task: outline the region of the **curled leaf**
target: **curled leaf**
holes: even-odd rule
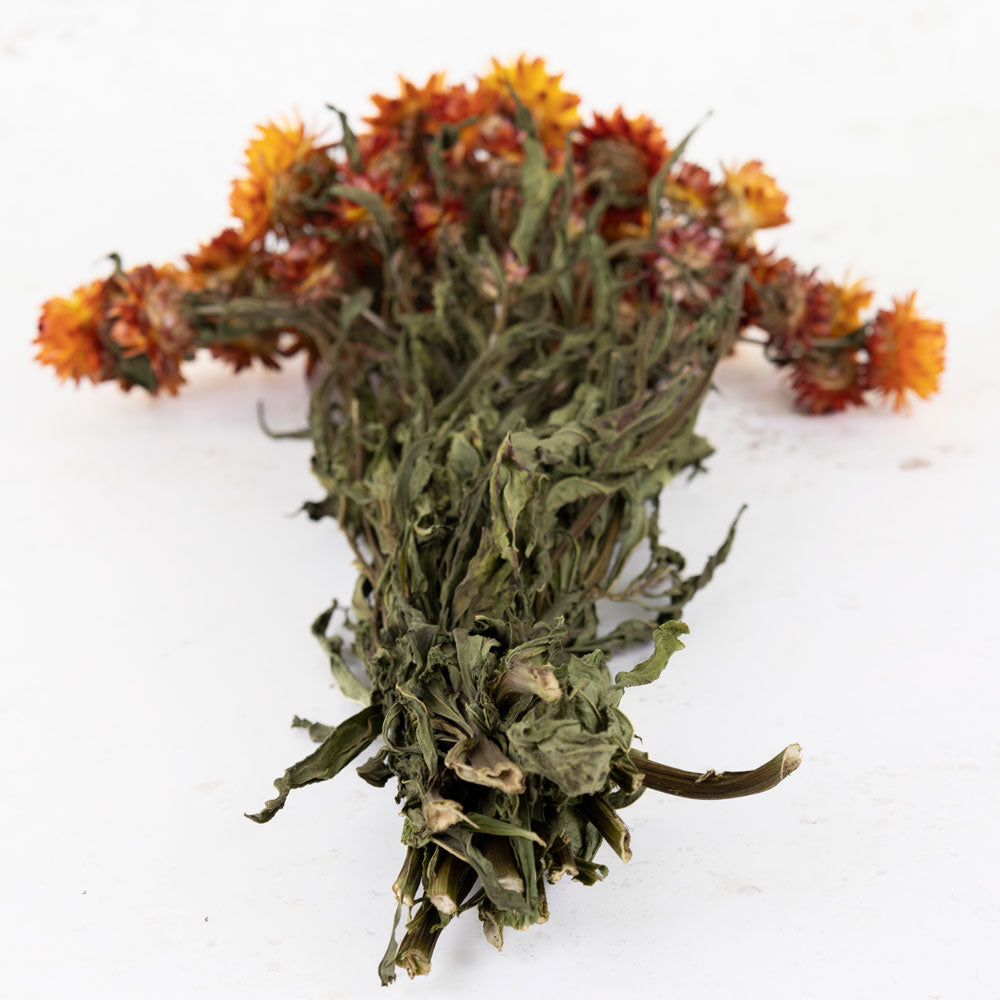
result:
[[[656,680],[665,668],[672,654],[684,648],[684,644],[679,637],[689,633],[689,628],[684,622],[670,621],[659,626],[653,634],[654,650],[651,656],[631,670],[616,674],[615,684],[622,688],[650,683]]]
[[[290,791],[312,783],[327,780],[334,776],[369,746],[380,733],[381,713],[376,707],[368,706],[336,727],[315,751],[286,770],[283,775],[273,781],[278,794],[274,799],[268,800],[259,812],[245,815],[259,824],[269,821],[284,805]]]

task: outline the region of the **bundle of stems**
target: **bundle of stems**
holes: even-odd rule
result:
[[[730,551],[735,526],[701,571],[686,576],[682,556],[660,542],[658,503],[663,486],[682,469],[695,467],[710,451],[692,427],[716,364],[731,346],[741,309],[743,274],[735,274],[726,293],[693,320],[670,308],[626,323],[619,320],[622,290],[613,254],[595,237],[554,263],[554,245],[532,245],[535,274],[530,288],[501,306],[482,300],[471,287],[490,252],[439,259],[439,308],[388,328],[374,313],[314,327],[324,373],[315,386],[310,407],[315,472],[328,495],[305,506],[311,518],[335,517],[351,543],[360,573],[349,622],[367,683],[350,671],[339,638],[326,638],[334,607],[315,622],[343,692],[365,706],[337,728],[311,727],[321,746],[275,781],[279,794],[251,818],[269,821],[293,788],[330,778],[381,737],[381,746],[357,771],[375,786],[396,778],[406,852],[396,890],[399,907],[424,896],[399,948],[392,943],[379,971],[389,981],[394,961],[412,974],[427,972],[438,932],[463,908],[477,907],[488,939],[499,945],[504,926],[523,927],[546,918],[545,883],[568,873],[588,884],[607,873],[593,858],[603,840],[625,861],[630,857],[629,834],[618,812],[648,788],[683,796],[721,798],[769,789],[798,765],[798,748],[790,746],[758,771],[736,775],[690,775],[655,763],[633,748],[633,728],[618,706],[625,688],[656,680],[687,630],[677,617]],[[600,635],[596,605],[600,599],[630,603],[640,612]],[[608,654],[652,642],[655,651],[638,666],[610,677]],[[569,304],[591,302],[585,321],[560,311],[552,287],[568,277]],[[425,350],[423,338],[447,338],[447,349]],[[363,367],[343,363],[349,356],[367,359]]]
[[[691,773],[657,763],[639,749],[620,703],[626,688],[656,681],[687,631],[680,614],[728,555],[736,521],[715,553],[694,573],[660,535],[661,492],[680,471],[698,470],[712,448],[695,431],[696,416],[720,361],[756,329],[807,411],[824,412],[859,403],[870,390],[899,402],[937,389],[944,330],[914,313],[912,296],[862,322],[871,294],[863,285],[837,286],[755,247],[754,231],[785,222],[785,198],[755,160],[714,183],[646,118],[601,117],[581,129],[576,99],[540,63],[522,60],[480,80],[477,90],[448,86],[436,75],[421,89],[404,81],[399,98],[378,98],[370,130],[355,136],[342,114],[343,139],[324,145],[297,124],[267,125],[248,148],[249,176],[234,183],[231,205],[240,222],[175,266],[122,269],[42,308],[38,356],[64,376],[176,392],[183,363],[203,347],[239,368],[305,351],[312,380],[307,429],[322,496],[303,505],[311,519],[335,518],[353,549],[359,577],[340,632],[332,628],[336,603],[313,626],[342,692],[362,707],[335,727],[296,718],[320,746],[274,781],[278,794],[250,818],[264,823],[283,807],[291,790],[331,778],[351,763],[372,786],[394,782],[404,821],[396,916],[379,977],[427,973],[440,931],[462,911],[476,908],[487,940],[500,947],[504,927],[523,928],[548,918],[545,885],[566,876],[588,885],[608,874],[595,855],[605,841],[626,862],[632,854],[622,812],[648,789],[698,799],[726,798],[771,789],[800,763],[794,743],[755,771]],[[609,601],[628,605],[633,615],[602,633],[597,605]],[[639,646],[649,655],[611,677],[607,657]]]

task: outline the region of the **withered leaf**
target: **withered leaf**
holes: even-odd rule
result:
[[[279,794],[276,798],[267,801],[259,812],[245,815],[256,822],[263,823],[271,819],[283,806],[290,791],[315,782],[327,780],[335,775],[360,754],[379,735],[381,714],[378,708],[369,706],[347,719],[333,730],[316,750],[286,770],[283,775],[273,782]]]
[[[681,621],[669,621],[659,626],[653,633],[654,650],[651,656],[631,670],[617,673],[615,683],[622,688],[650,683],[656,680],[665,668],[671,656],[679,650],[684,648],[684,644],[679,637],[689,633],[689,627]]]

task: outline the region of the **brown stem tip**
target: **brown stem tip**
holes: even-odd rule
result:
[[[802,747],[796,743],[787,747],[770,760],[756,769],[747,771],[717,772],[713,770],[699,773],[686,771],[658,763],[642,756],[634,751],[630,752],[631,759],[642,775],[643,784],[650,789],[683,797],[708,800],[740,797],[769,790],[798,768],[802,757]]]

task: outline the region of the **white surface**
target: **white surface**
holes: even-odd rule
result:
[[[400,851],[393,799],[352,775],[298,793],[269,827],[242,819],[268,795],[271,778],[307,750],[303,734],[286,729],[293,712],[337,722],[347,711],[307,630],[312,615],[351,584],[350,559],[333,526],[286,516],[316,492],[304,442],[270,443],[255,428],[253,404],[264,397],[274,424],[297,425],[306,396],[297,372],[236,378],[206,363],[178,401],[63,386],[29,361],[38,304],[98,274],[111,248],[133,263],[170,259],[225,225],[227,187],[255,121],[296,109],[318,124],[328,100],[359,116],[371,91],[391,89],[396,70],[420,78],[443,66],[460,79],[483,69],[490,54],[543,53],[594,108],[651,112],[676,140],[708,107],[716,110],[690,151],[706,164],[760,156],[790,194],[793,222],[777,238],[800,261],[871,276],[883,301],[916,286],[925,311],[947,322],[951,344],[943,395],[901,419],[879,409],[820,420],[796,416],[774,375],[749,354],[727,365],[701,425],[718,447],[709,474],[665,497],[665,539],[697,560],[717,542],[740,502],[751,504],[729,563],[689,609],[689,644],[656,687],[629,694],[626,707],[656,758],[690,768],[754,766],[794,739],[805,746],[804,766],[775,792],[719,805],[647,796],[627,813],[636,859],[593,889],[561,883],[550,893],[551,920],[490,949],[471,914],[446,930],[430,978],[392,987],[402,996],[621,995],[684,998],[998,997],[999,688],[993,630],[998,594],[996,398],[1000,357],[996,302],[998,138],[997,13],[985,3],[838,4],[586,4],[76,3],[33,0],[0,13],[0,174],[2,579],[0,954],[5,997],[343,998],[375,996]]]

